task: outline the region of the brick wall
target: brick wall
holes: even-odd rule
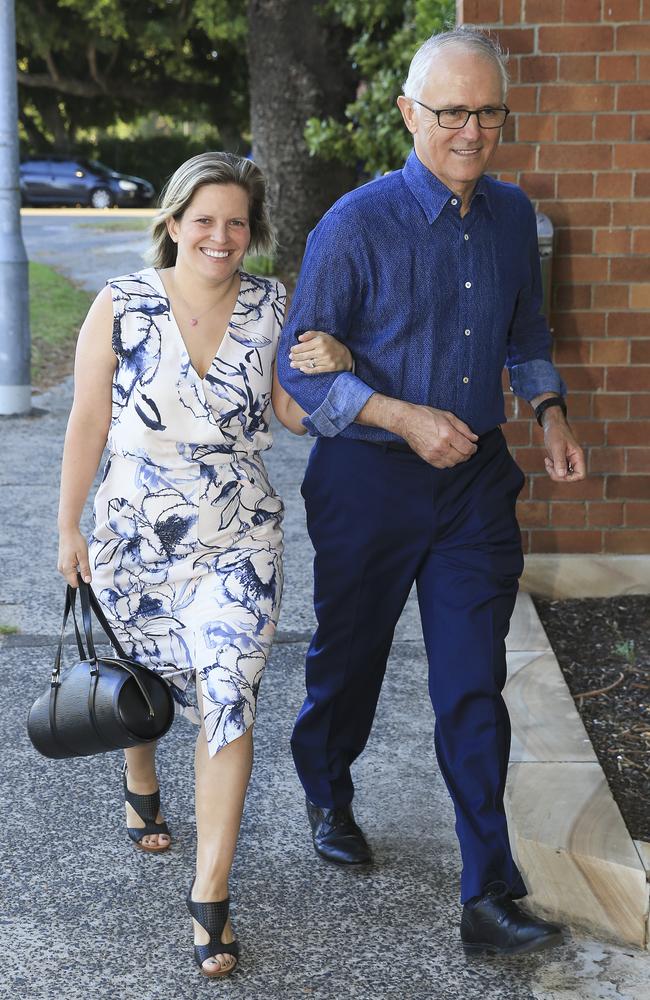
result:
[[[509,423],[506,433],[517,460],[529,477],[518,509],[527,552],[650,553],[650,0],[457,0],[458,23],[470,22],[490,29],[510,52],[509,70],[513,81],[507,102],[512,110],[493,169],[500,178],[519,184],[555,225],[551,328],[554,336],[554,359],[568,385],[571,423],[588,456],[589,479],[572,487],[554,485],[543,472],[542,432],[530,421],[530,408],[507,393]]]

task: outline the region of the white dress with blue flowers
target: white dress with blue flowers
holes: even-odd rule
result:
[[[109,455],[95,501],[95,525],[89,541],[93,588],[128,655],[167,676],[181,713],[200,723],[190,681],[201,682],[206,732],[210,755],[245,732],[254,722],[257,694],[278,619],[282,586],[282,502],[269,484],[261,453],[271,445],[269,423],[273,365],[285,306],[284,286],[274,281],[242,273],[240,291],[226,334],[204,379],[194,370],[158,272],[152,268],[111,280],[114,318],[113,347],[118,360],[113,383],[112,418],[108,441]]]

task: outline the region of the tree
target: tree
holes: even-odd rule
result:
[[[355,98],[346,108],[343,116],[320,114],[309,119],[306,129],[306,142],[312,154],[347,164],[356,164],[367,176],[394,169],[402,164],[413,142],[404,127],[395,99],[401,92],[411,58],[419,45],[431,35],[454,23],[455,0],[329,0],[328,7],[332,15],[353,32],[354,40],[349,49],[349,58],[359,76],[360,84]]]
[[[354,168],[349,165],[311,156],[304,138],[305,124],[310,117],[318,114],[340,116],[354,96],[357,81],[355,72],[346,55],[353,38],[344,25],[321,16],[322,5],[309,0],[248,0],[248,56],[253,156],[267,175],[270,200],[279,240],[276,262],[278,272],[290,278],[296,272],[302,255],[306,235],[327,208],[355,182]]]
[[[74,142],[77,129],[83,126],[105,127],[119,119],[127,122],[152,109],[190,120],[203,118],[219,125],[222,134],[228,137],[230,147],[244,147],[242,135],[248,128],[247,67],[240,55],[246,32],[245,10],[238,0],[84,0],[17,0],[17,36],[21,121],[33,144],[67,146]]]

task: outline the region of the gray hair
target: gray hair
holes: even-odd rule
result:
[[[148,263],[158,269],[175,266],[177,247],[168,233],[167,222],[171,219],[179,220],[200,187],[210,184],[234,184],[239,186],[248,194],[251,241],[249,249],[251,253],[272,253],[275,247],[275,240],[266,204],[266,186],[264,176],[259,168],[252,161],[227,152],[206,152],[195,156],[183,163],[174,173],[161,192],[158,211],[152,222],[150,247],[145,256]]]
[[[496,40],[469,23],[432,36],[423,43],[412,58],[408,74],[403,86],[404,95],[418,100],[424,88],[434,53],[451,46],[469,51],[492,61],[498,68],[502,84],[502,95],[505,100],[509,83],[509,77],[506,66],[507,55]]]

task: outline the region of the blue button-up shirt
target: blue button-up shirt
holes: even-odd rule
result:
[[[312,434],[382,441],[396,437],[386,430],[353,423],[373,391],[401,400],[451,411],[479,435],[506,421],[500,373],[506,364],[514,392],[529,401],[543,392],[562,393],[566,390],[550,359],[550,333],[541,312],[542,292],[535,215],[528,197],[517,187],[483,175],[478,182],[467,215],[460,217],[461,200],[424,166],[413,151],[402,169],[367,184],[341,197],[310,233],[295,294],[284,327],[277,360],[280,383],[309,415],[304,422]],[[289,350],[298,335],[308,329],[327,331],[347,345],[355,358],[355,373],[307,375],[289,367]]]

